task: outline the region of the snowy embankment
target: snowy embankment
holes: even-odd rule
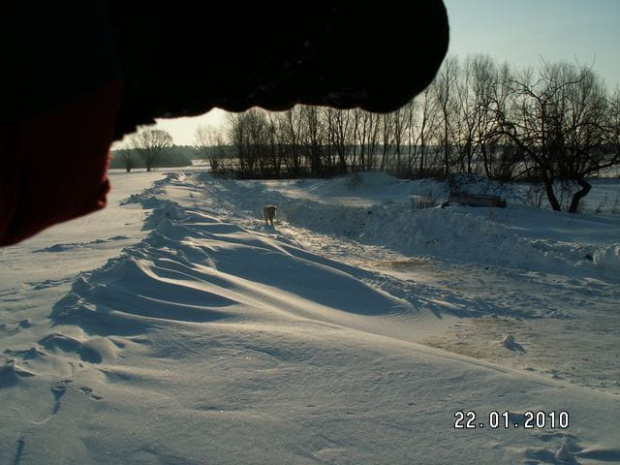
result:
[[[152,187],[112,206],[98,233],[88,227],[61,241],[53,234],[2,252],[3,273],[0,345],[6,361],[0,372],[0,464],[159,464],[282,463],[383,464],[620,463],[618,374],[617,247],[618,218],[559,215],[515,206],[499,211],[447,208],[415,209],[420,195],[444,196],[443,185],[398,182],[386,176],[351,177],[325,181],[275,182],[238,182],[179,172],[157,181]],[[275,228],[265,225],[259,216],[265,203],[279,205]],[[457,411],[476,412],[475,429],[456,429]],[[545,424],[529,428],[528,412],[544,412]],[[506,413],[507,427],[492,428],[493,412]],[[570,418],[568,429],[559,426],[560,411]]]

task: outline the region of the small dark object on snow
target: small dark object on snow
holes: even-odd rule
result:
[[[494,207],[505,208],[507,204],[505,200],[503,200],[498,196],[461,193],[450,194],[447,206],[454,203],[466,206],[475,207]]]

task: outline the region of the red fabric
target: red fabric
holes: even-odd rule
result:
[[[27,238],[54,224],[82,216],[105,207],[109,184],[107,176],[107,168],[115,120],[123,84],[119,81],[108,85],[86,96],[24,122],[0,125],[0,246],[14,244]]]

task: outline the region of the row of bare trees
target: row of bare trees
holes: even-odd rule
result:
[[[499,64],[486,55],[474,55],[461,60],[452,56],[446,60],[433,83],[418,97],[400,110],[389,114],[373,114],[357,109],[345,110],[300,106],[283,113],[271,113],[258,109],[230,115],[224,132],[201,127],[197,132],[197,143],[216,171],[233,171],[241,178],[270,177],[324,176],[355,171],[383,170],[404,177],[446,177],[456,174],[481,174],[493,179],[506,181],[518,179],[542,183],[552,209],[562,209],[557,197],[558,184],[571,185],[574,192],[568,210],[576,211],[580,201],[590,190],[589,178],[620,164],[620,90],[610,93],[592,67],[563,63],[542,63],[539,69],[515,69],[507,64]]]

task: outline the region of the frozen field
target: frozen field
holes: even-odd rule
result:
[[[112,173],[113,190],[107,210],[57,227],[17,246],[0,249],[0,411],[0,464],[127,464],[131,465],[274,464],[620,464],[620,180],[597,182],[580,216],[524,206],[524,192],[517,185],[499,192],[509,200],[507,209],[426,206],[448,199],[444,183],[399,181],[386,175],[360,175],[317,181],[237,181],[214,178],[204,171],[166,173]],[[278,205],[275,228],[262,221],[263,204]],[[477,192],[496,192],[499,187],[478,183],[468,187]]]

